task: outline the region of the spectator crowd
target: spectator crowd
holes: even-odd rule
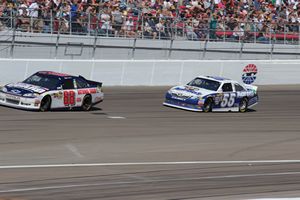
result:
[[[263,40],[270,34],[280,34],[284,33],[298,35],[300,31],[300,5],[299,0],[0,0],[0,31],[6,27],[14,27],[18,30],[32,32],[55,33],[77,34],[102,35],[117,37],[138,37],[168,39],[181,36],[191,40],[199,40],[223,38],[223,37],[235,39],[251,40],[254,36]]]

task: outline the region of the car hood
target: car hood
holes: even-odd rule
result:
[[[184,85],[186,86],[176,86],[170,89],[169,92],[170,94],[179,96],[180,97],[187,98],[191,98],[202,97],[210,94],[214,92],[212,91],[196,87],[190,86]]]
[[[48,88],[45,88],[38,86],[25,83],[19,82],[20,83],[15,83],[6,85],[5,87],[7,91],[5,92],[8,93],[13,94],[18,96],[22,96],[22,95],[30,93],[36,93],[41,94],[49,90]]]

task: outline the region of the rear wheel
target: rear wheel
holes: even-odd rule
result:
[[[51,97],[49,96],[45,96],[42,100],[41,102],[40,109],[41,112],[45,112],[50,110],[51,104]]]
[[[203,106],[203,111],[206,112],[211,112],[212,111],[213,103],[213,99],[212,98],[208,98],[205,102]]]
[[[240,103],[239,106],[239,112],[246,112],[248,108],[248,102],[247,98],[243,98]]]
[[[92,107],[92,97],[89,95],[88,95],[84,97],[82,104],[82,110],[87,111],[89,111]]]

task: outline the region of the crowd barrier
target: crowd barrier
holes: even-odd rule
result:
[[[196,76],[201,75],[223,76],[229,78],[242,82],[244,81],[258,85],[287,84],[300,84],[300,60],[217,60],[150,60],[76,60],[32,59],[0,59],[0,84],[21,81],[30,75],[41,70],[48,70],[76,75],[81,75],[89,79],[103,82],[105,86],[157,86],[182,84],[186,83]]]

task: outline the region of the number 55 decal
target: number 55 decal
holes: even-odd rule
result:
[[[222,107],[231,107],[233,106],[235,102],[236,94],[234,93],[225,93],[223,97],[223,99],[220,105]]]

